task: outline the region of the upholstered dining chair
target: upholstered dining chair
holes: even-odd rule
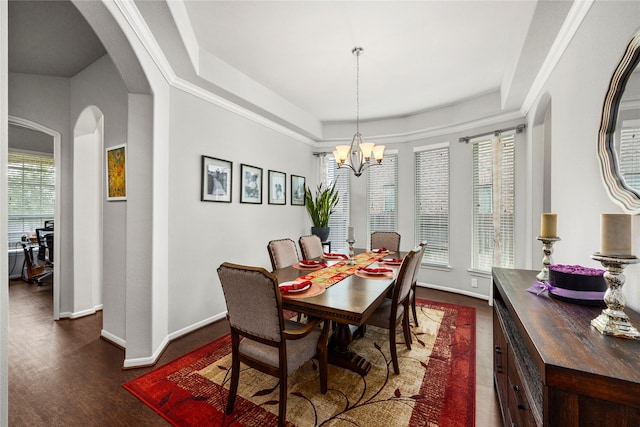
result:
[[[295,242],[292,239],[286,238],[284,239],[273,240],[269,242],[267,247],[273,270],[287,267],[299,262],[298,254]]]
[[[301,250],[302,258],[306,260],[309,260],[323,256],[323,248],[321,240],[318,236],[314,235],[309,235],[307,236],[301,236],[299,239],[299,245]]]
[[[409,298],[411,309],[416,327],[420,326],[419,325],[417,316],[416,305],[416,296],[417,278],[417,274],[420,268],[421,263],[427,245],[427,241],[423,241],[418,244],[421,248],[420,252],[416,255],[419,259],[413,274],[413,279],[412,284],[410,290]]]
[[[398,324],[402,323],[405,342],[407,349],[411,350],[411,336],[409,322],[409,294],[414,277],[414,273],[420,261],[419,254],[422,248],[418,245],[405,256],[399,270],[393,290],[392,298],[386,298],[366,320],[364,324],[387,329],[389,333],[389,344],[395,374],[400,374],[396,343],[396,329]]]
[[[310,359],[316,357],[319,362],[320,390],[324,394],[327,390],[327,345],[329,330],[329,322],[325,322],[322,329],[318,327],[321,320],[317,319],[304,324],[284,319],[283,314],[281,297],[276,276],[262,268],[237,265],[225,262],[217,270],[222,286],[227,308],[227,318],[231,328],[232,352],[231,381],[226,409],[227,415],[233,412],[239,381],[241,362],[255,369],[279,379],[279,397],[278,426],[285,426],[288,382],[288,376]]]
[[[398,252],[400,249],[400,242],[401,236],[399,233],[395,232],[376,231],[371,233],[371,249],[385,248],[392,251]]]

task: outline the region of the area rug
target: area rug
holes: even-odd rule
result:
[[[316,360],[309,361],[290,376],[287,406],[287,425],[301,427],[314,426],[405,427],[428,426],[432,427],[475,426],[475,308],[418,299],[419,328],[412,324],[412,350],[406,350],[400,326],[397,337],[400,375],[395,375],[391,362],[387,331],[369,326],[364,337],[353,340],[350,348],[371,362],[372,368],[365,377],[330,364],[328,376],[328,393],[320,394],[318,369]],[[238,394],[233,414],[224,415],[230,380],[230,336],[226,335],[211,343],[127,383],[123,386],[175,426],[209,426],[260,427],[277,425],[278,399],[278,379],[242,365]]]

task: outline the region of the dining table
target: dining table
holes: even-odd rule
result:
[[[321,293],[308,291],[309,297],[303,293],[282,293],[282,308],[316,318],[334,322],[333,332],[328,343],[328,362],[366,376],[371,367],[371,363],[348,347],[354,338],[354,332],[365,323],[368,318],[385,299],[394,285],[399,268],[398,261],[393,265],[381,261],[390,255],[400,260],[404,253],[383,253],[377,254],[361,249],[355,251],[358,265],[349,265],[347,259],[331,259],[319,258],[315,260],[324,263],[316,268],[306,268],[300,263],[273,271],[280,284],[306,280],[310,280],[314,285],[314,289],[318,289],[318,285],[324,289]],[[370,268],[389,268],[391,272],[381,275],[370,275],[362,272],[361,267]]]

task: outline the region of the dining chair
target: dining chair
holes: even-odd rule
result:
[[[318,236],[314,235],[308,235],[306,236],[301,236],[299,239],[299,245],[301,250],[302,258],[306,260],[314,259],[322,256],[324,251],[321,240]]]
[[[278,426],[285,426],[288,382],[288,376],[310,359],[316,357],[319,363],[320,388],[323,395],[327,390],[327,345],[329,330],[329,322],[324,322],[323,328],[319,328],[320,319],[311,320],[304,324],[285,319],[283,315],[282,301],[276,276],[262,268],[238,265],[225,262],[217,269],[227,306],[227,318],[230,324],[232,352],[231,379],[226,414],[233,413],[239,382],[241,362],[261,372],[278,378],[280,388],[279,397]]]
[[[417,274],[420,268],[421,263],[427,245],[427,241],[423,241],[418,244],[421,248],[420,252],[416,255],[419,259],[414,270],[412,284],[410,290],[409,298],[411,309],[413,315],[415,326],[418,327],[419,325],[417,316],[416,303]]]
[[[391,251],[399,252],[400,248],[400,243],[401,235],[396,232],[376,231],[371,233],[371,249],[385,248]]]
[[[407,349],[411,350],[411,341],[409,321],[409,294],[414,276],[414,272],[419,264],[420,260],[419,254],[422,248],[418,245],[405,256],[399,270],[393,290],[392,299],[386,298],[366,320],[364,324],[388,329],[389,335],[389,340],[390,350],[395,374],[400,374],[396,344],[396,329],[398,324],[402,323],[405,342]]]
[[[287,238],[283,239],[273,240],[269,242],[267,247],[272,267],[272,270],[275,270],[293,265],[299,261],[298,254],[295,242],[292,239]]]

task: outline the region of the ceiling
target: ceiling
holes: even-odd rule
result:
[[[437,1],[232,1],[175,0],[167,3],[198,75],[216,84],[215,73],[204,68],[223,63],[226,69],[278,99],[322,122],[354,120],[356,113],[356,59],[351,52],[356,45],[365,48],[360,60],[360,120],[400,117],[455,103],[488,93],[502,91],[502,98],[515,97],[516,110],[526,92],[521,88],[530,85],[544,57],[539,56],[533,63],[523,61],[523,54],[532,54],[531,28],[547,37],[540,47],[546,53],[572,2],[568,1]],[[11,0],[9,4],[9,71],[71,77],[105,54],[103,46],[72,3],[65,1],[39,1]],[[546,23],[540,24],[540,8],[547,8]]]
[[[518,60],[538,1],[279,1],[188,1],[183,2],[196,40],[201,50],[213,55],[321,121],[353,120],[356,113],[356,59],[351,53],[353,46],[365,48],[360,60],[360,114],[362,119],[403,116],[499,90]]]
[[[104,55],[106,51],[94,32],[73,4],[68,1],[41,1],[11,0],[8,5],[8,48],[9,71],[22,73],[68,77],[73,76]]]

